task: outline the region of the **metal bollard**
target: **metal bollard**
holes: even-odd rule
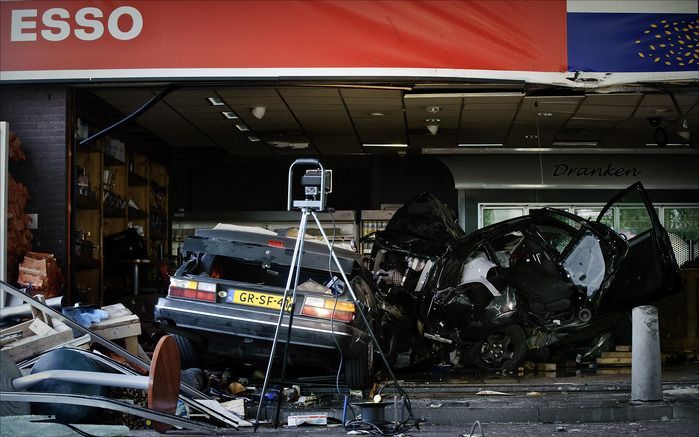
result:
[[[661,357],[660,353],[659,336],[658,313],[657,308],[650,306],[640,306],[632,309],[632,367],[631,390],[631,401],[662,401]]]

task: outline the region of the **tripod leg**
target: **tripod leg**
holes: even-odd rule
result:
[[[311,213],[327,245],[330,255],[334,262],[342,277],[354,303],[357,311],[365,324],[369,336],[380,356],[386,368],[397,387],[399,387],[397,380],[379,342],[364,312],[351,284],[342,268],[342,267],[324,230],[315,212],[311,211]]]
[[[296,260],[294,284],[292,289],[291,306],[289,315],[286,342],[284,348],[281,376],[280,375],[279,390],[280,394],[282,393],[287,365],[288,353],[290,345],[290,340],[296,302],[297,290],[302,262],[303,251],[305,234],[307,225],[307,219],[300,222],[299,234],[297,237],[297,244],[300,240],[299,254]],[[278,427],[281,402],[281,396],[279,396],[274,417],[274,427]],[[304,213],[304,217],[308,217],[308,213]]]
[[[271,350],[261,394],[260,403],[259,403],[254,426],[254,432],[258,429],[263,400],[267,388],[277,346],[280,330],[284,315],[286,301],[290,290],[292,278],[294,277],[294,268],[300,264],[301,253],[300,249],[302,248],[303,238],[297,238],[292,258],[286,285],[282,301],[282,306],[280,310],[273,340]],[[308,212],[304,209],[299,227],[305,230],[308,216]],[[294,300],[292,296],[292,306]],[[294,286],[294,295],[296,290]],[[291,328],[291,324],[289,324],[289,329]]]

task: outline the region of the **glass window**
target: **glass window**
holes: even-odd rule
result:
[[[514,207],[510,208],[483,208],[483,227],[513,218],[519,217],[524,215],[524,208],[518,207]]]
[[[559,253],[557,254],[561,254],[568,244],[572,241],[573,237],[570,233],[562,229],[556,227],[543,225],[535,225],[536,229],[541,237],[545,241]]]
[[[580,217],[591,221],[595,221],[602,209],[601,207],[582,207],[578,208],[575,208],[574,213]],[[612,228],[614,227],[614,209],[610,208],[605,214],[600,222]]]
[[[664,226],[668,233],[677,262],[680,266],[686,262],[699,257],[699,253],[697,253],[697,244],[699,244],[699,208],[681,207],[666,207],[664,210]],[[694,249],[694,253],[690,253],[690,249]]]
[[[645,207],[623,207],[619,209],[619,227],[618,232],[625,235],[629,239],[630,239],[652,228],[651,220]]]

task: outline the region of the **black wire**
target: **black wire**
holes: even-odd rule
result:
[[[339,396],[343,395],[339,387],[339,379],[344,363],[344,356],[341,348],[335,334],[334,327],[334,316],[339,297],[339,293],[335,292],[334,304],[332,313],[331,314],[331,334],[338,350],[340,358],[335,380],[336,390]],[[330,244],[330,250],[328,254],[328,267],[329,281],[333,280],[331,259],[332,261],[332,254],[336,237],[336,225],[333,212],[329,210],[333,225],[333,235]]]
[[[82,430],[71,424],[54,418],[50,419],[31,421],[37,423],[54,423],[63,425],[67,427],[84,437],[99,437],[95,435]]]

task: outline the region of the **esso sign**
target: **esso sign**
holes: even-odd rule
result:
[[[11,41],[15,42],[28,41],[36,41],[38,37],[48,41],[62,41],[68,38],[72,34],[81,41],[93,41],[102,38],[106,32],[117,40],[132,40],[140,34],[143,28],[143,18],[138,9],[130,6],[122,6],[111,11],[104,23],[105,13],[98,7],[87,7],[79,9],[73,18],[67,9],[61,8],[49,8],[40,15],[38,9],[24,9],[12,10],[11,29]],[[37,23],[39,19],[45,29],[37,32]],[[130,17],[130,19],[125,19],[120,27],[119,20],[123,17]],[[123,24],[130,21],[130,26]]]

